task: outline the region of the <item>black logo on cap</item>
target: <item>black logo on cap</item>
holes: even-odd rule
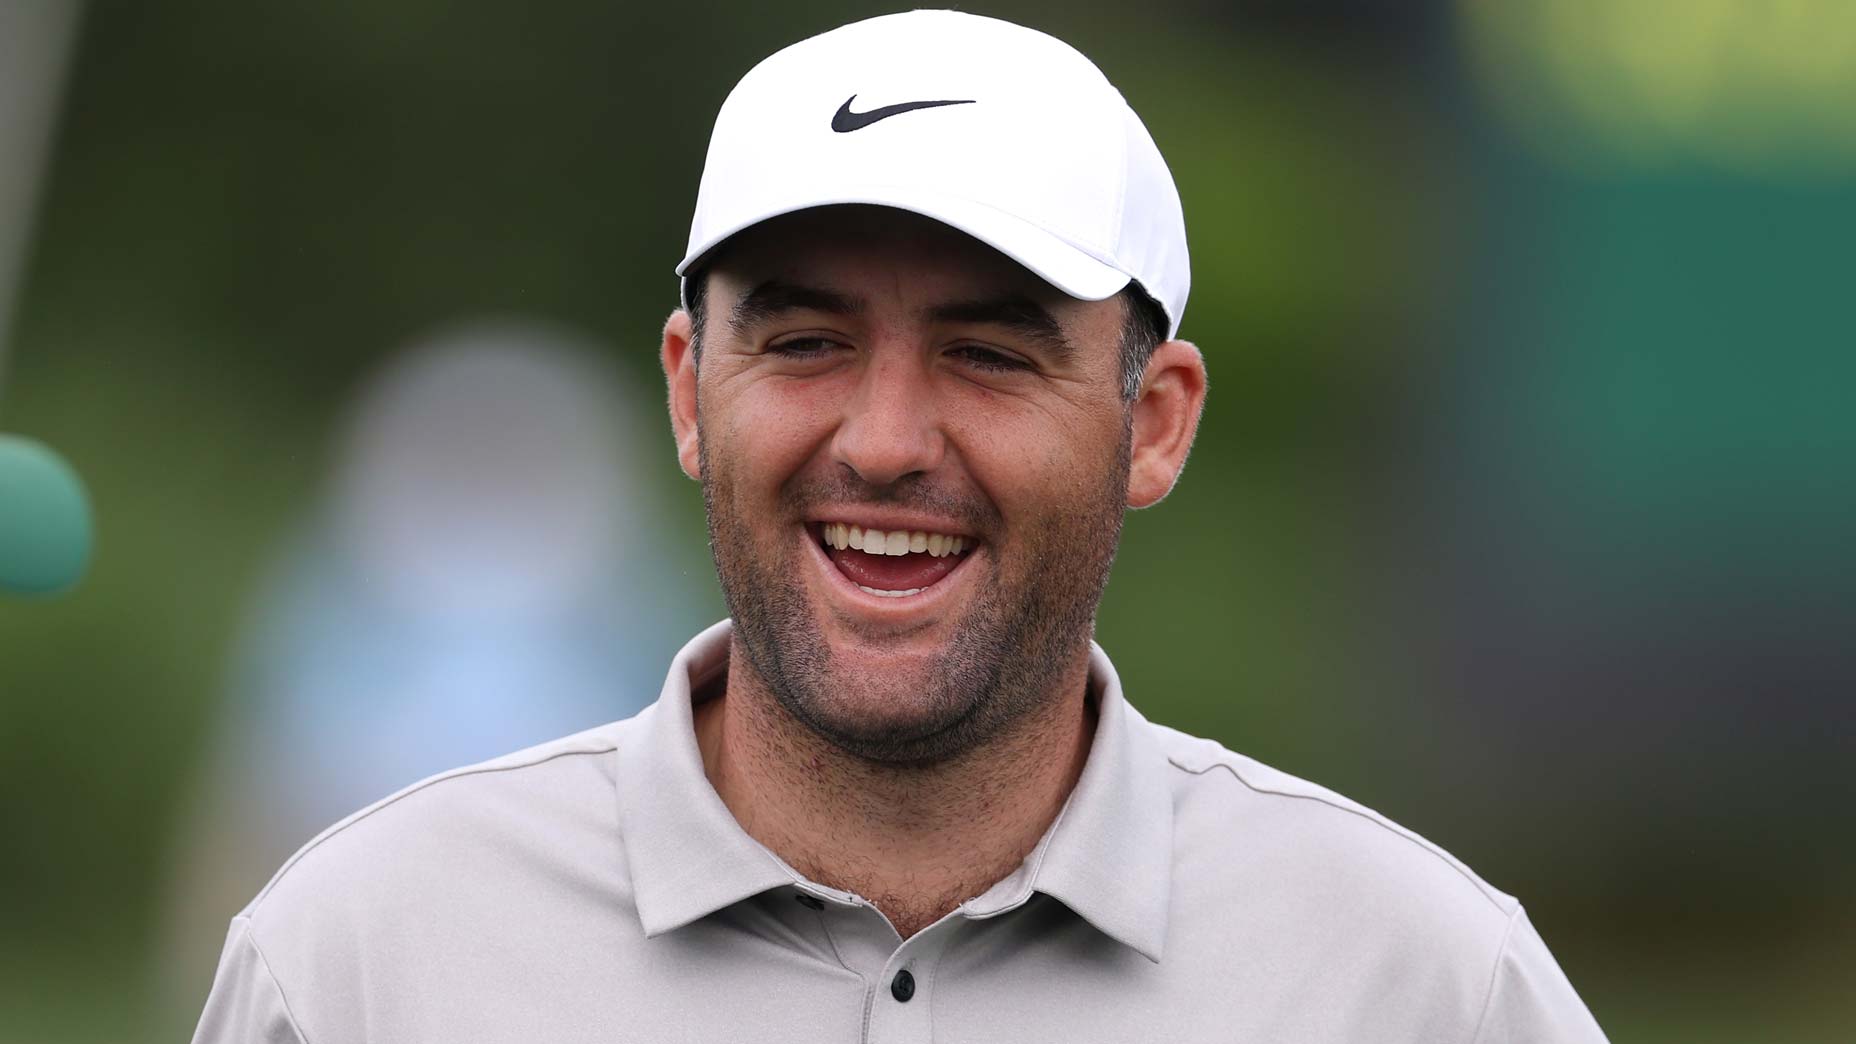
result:
[[[850,107],[856,96],[852,95],[836,112],[831,121],[831,130],[840,133],[847,133],[858,130],[890,117],[914,110],[953,105],[972,104],[976,100],[938,100],[906,102],[884,106],[861,113],[853,113]]]

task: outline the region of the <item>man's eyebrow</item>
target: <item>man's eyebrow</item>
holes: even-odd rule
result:
[[[863,312],[862,302],[850,296],[828,289],[791,284],[770,278],[752,289],[735,304],[729,315],[729,325],[737,336],[745,336],[756,325],[795,311],[814,311],[837,315],[855,315]]]
[[[1055,356],[1066,359],[1075,354],[1075,349],[1052,314],[1035,300],[1019,293],[1001,297],[954,302],[935,306],[928,311],[928,317],[933,321],[985,324],[1004,328],[1032,340]]]

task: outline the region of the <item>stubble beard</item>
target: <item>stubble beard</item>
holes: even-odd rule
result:
[[[974,750],[1067,695],[1056,687],[1093,635],[1095,615],[1117,548],[1126,499],[1132,432],[1130,419],[1104,480],[1092,490],[1081,490],[1074,503],[1016,527],[1026,534],[1008,563],[997,558],[977,600],[936,662],[913,678],[851,676],[836,663],[816,624],[825,608],[810,604],[798,575],[805,566],[785,532],[770,550],[756,543],[754,521],[733,509],[733,475],[714,466],[706,433],[699,431],[700,471],[713,559],[739,642],[760,682],[788,714],[834,747],[859,758],[895,765],[942,762]],[[790,487],[782,491],[783,518],[799,517],[807,502],[864,503],[911,507],[972,519],[992,509],[906,482],[880,488],[850,478],[827,489]],[[906,723],[855,712],[871,696],[920,708]],[[862,701],[842,698],[849,685],[866,690]]]

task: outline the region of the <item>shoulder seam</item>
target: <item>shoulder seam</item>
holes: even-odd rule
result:
[[[1482,1039],[1483,1031],[1493,1007],[1495,992],[1500,979],[1501,968],[1513,935],[1514,927],[1521,916],[1522,908],[1518,902],[1515,910],[1510,916],[1500,944],[1497,949],[1492,964],[1488,988],[1485,994],[1485,1000],[1470,1040],[1470,1044],[1478,1044]]]
[[[285,862],[247,907],[248,920],[277,884],[296,864],[326,841],[364,820],[406,798],[442,783],[470,776],[498,773],[536,767],[564,757],[614,753],[617,745],[608,745],[600,748],[560,751],[535,760],[505,765],[486,765],[462,768],[442,773],[407,787],[329,828],[312,840]]]
[[[249,917],[241,916],[234,919],[245,921],[244,939],[258,959],[266,976],[277,993],[291,1028],[300,1044],[309,1044],[308,1036],[295,1014],[279,979],[255,937],[256,925]]]
[[[1500,914],[1511,918],[1512,911],[1505,910],[1502,903],[1490,894],[1492,888],[1434,845],[1417,835],[1375,814],[1335,802],[1314,794],[1301,794],[1259,786],[1248,779],[1233,765],[1219,759],[1202,769],[1193,769],[1170,755],[1168,763],[1188,774],[1202,777],[1216,768],[1223,768],[1243,786],[1258,794],[1309,801],[1358,817],[1411,843],[1445,864],[1471,884]]]

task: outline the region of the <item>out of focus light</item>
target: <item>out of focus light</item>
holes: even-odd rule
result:
[[[73,0],[8,0],[0,5],[0,377],[4,377],[13,299],[17,291],[32,227],[38,184],[52,134],[70,46],[75,37],[81,5]]]
[[[1843,0],[1532,0],[1458,0],[1466,53],[1503,116],[1535,146],[1572,166],[1699,161],[1757,173],[1847,174],[1856,166],[1856,5]]]

